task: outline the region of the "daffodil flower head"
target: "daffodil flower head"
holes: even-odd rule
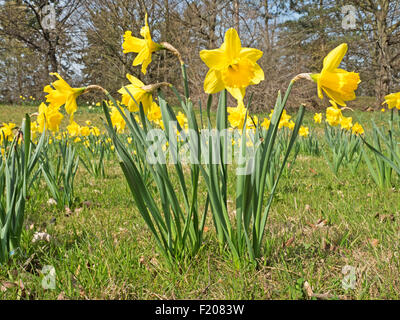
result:
[[[228,120],[233,128],[242,129],[244,125],[247,111],[242,100],[239,100],[238,103],[237,107],[229,107],[227,108],[228,116]]]
[[[270,119],[266,118],[264,118],[262,124],[261,122],[261,126],[267,130],[269,129],[270,123],[271,122]]]
[[[84,126],[80,128],[80,135],[84,137],[85,137],[89,136],[91,132],[89,127],[88,126]]]
[[[362,126],[357,122],[353,125],[352,129],[352,133],[356,135],[359,135],[364,134],[364,130]]]
[[[345,42],[334,49],[324,58],[322,71],[318,74],[311,74],[312,80],[317,83],[318,91],[318,97],[323,100],[323,95],[322,91],[324,91],[329,98],[342,106],[346,106],[346,101],[350,101],[356,98],[355,92],[357,89],[358,85],[361,81],[358,73],[350,72],[338,68],[343,58],[347,51],[348,47]]]
[[[122,96],[121,103],[127,106],[130,112],[135,112],[139,111],[139,106],[142,102],[144,112],[146,115],[151,108],[153,102],[152,93],[141,88],[145,87],[144,83],[135,77],[127,73],[127,78],[131,83],[125,86],[118,91]]]
[[[186,114],[183,114],[180,110],[176,116],[177,120],[179,124],[182,129],[186,129],[185,128],[187,124],[187,119],[185,115]]]
[[[345,130],[350,130],[353,126],[352,121],[352,117],[342,117],[340,121],[341,128]]]
[[[16,124],[14,123],[2,123],[2,125],[0,129],[0,140],[2,144],[4,138],[8,140],[8,141],[12,141],[14,137],[13,131],[16,126]]]
[[[143,74],[146,74],[148,65],[152,62],[152,53],[156,51],[161,50],[163,47],[152,40],[150,30],[148,24],[148,17],[146,12],[145,19],[145,26],[141,28],[140,34],[144,38],[142,39],[132,36],[132,31],[126,31],[124,35],[124,41],[122,45],[124,54],[131,52],[138,54],[133,62],[133,66],[143,65],[142,66],[141,70]]]
[[[309,134],[309,129],[308,127],[300,126],[299,133],[300,136],[303,137],[307,137]]]
[[[124,119],[117,108],[116,107],[112,107],[110,116],[113,127],[116,127],[118,133],[123,133],[126,125],[126,123]]]
[[[292,117],[288,114],[287,113],[285,109],[284,109],[282,113],[280,121],[278,125],[278,128],[281,129],[282,127],[286,127],[290,128],[292,125],[293,127],[295,126],[291,124],[291,121],[289,121],[291,118]],[[273,111],[271,113],[271,118],[272,120]]]
[[[339,125],[343,116],[342,113],[341,108],[340,110],[335,102],[336,101],[330,100],[332,106],[327,108],[326,111],[326,122],[331,126],[335,126]]]
[[[391,109],[396,108],[400,110],[400,92],[396,93],[393,93],[386,96],[385,95],[385,100],[383,104],[387,104],[389,109]]]
[[[315,123],[320,124],[322,121],[322,113],[315,113],[314,117],[314,121]]]
[[[80,133],[80,125],[78,124],[74,121],[72,121],[67,127],[67,129],[69,136],[74,137],[79,135]]]
[[[209,67],[204,83],[204,88],[205,92],[210,94],[219,92],[225,88],[238,100],[243,99],[245,92],[247,86],[257,84],[264,80],[264,73],[260,66],[255,62],[262,57],[263,52],[257,49],[242,47],[241,42],[236,30],[231,28],[226,32],[223,45],[218,49],[210,50],[201,50],[200,57],[205,64]]]
[[[46,100],[50,105],[52,107],[58,108],[64,105],[67,113],[71,116],[71,120],[72,122],[73,115],[77,109],[77,105],[76,101],[77,97],[83,93],[86,88],[73,88],[57,73],[50,73],[55,76],[59,79],[55,81],[50,85],[48,85],[44,88],[44,92],[49,93],[46,96]]]
[[[64,116],[59,112],[59,108],[53,105],[51,105],[47,106],[45,103],[41,103],[39,107],[39,114],[37,118],[37,120],[38,130],[42,133],[45,128],[53,132],[58,132],[60,124]]]
[[[156,102],[153,101],[153,102],[149,111],[147,114],[147,117],[149,121],[157,122],[158,121],[162,119],[162,115],[160,107],[158,106]]]

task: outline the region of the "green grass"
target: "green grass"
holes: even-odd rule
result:
[[[310,284],[314,293],[325,295],[331,299],[400,299],[400,284],[399,279],[400,197],[399,188],[379,189],[374,183],[364,162],[354,176],[346,166],[340,169],[338,178],[333,175],[323,157],[317,157],[300,154],[289,174],[284,174],[278,188],[267,225],[265,253],[258,269],[248,265],[236,270],[229,254],[220,254],[210,212],[203,247],[197,257],[184,264],[181,271],[171,271],[157,252],[156,244],[134,205],[128,186],[116,160],[106,162],[106,178],[96,180],[80,166],[76,179],[77,211],[70,213],[47,204],[49,197],[44,181],[31,190],[27,208],[21,250],[16,257],[0,269],[0,298],[5,299],[235,299],[308,299],[302,287],[305,280]],[[0,122],[12,121],[19,124],[25,112],[34,112],[37,108],[1,106]],[[347,115],[369,128],[371,117],[380,125],[390,114],[345,111]],[[43,290],[41,270],[46,265],[54,266],[56,273],[56,290]],[[355,289],[346,291],[342,287],[342,268],[347,265],[355,267],[357,279]],[[77,123],[89,119],[100,126],[102,113],[89,113],[84,110],[75,116]],[[52,241],[32,243],[33,234],[38,231],[50,233]],[[234,201],[235,185],[232,181],[229,200]],[[305,123],[312,126],[312,113],[306,115]],[[24,287],[9,285],[5,283],[21,283]],[[315,131],[322,133],[322,127],[318,126]]]

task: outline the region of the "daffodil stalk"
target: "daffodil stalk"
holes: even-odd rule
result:
[[[8,152],[4,157],[0,165],[0,200],[2,204],[0,207],[0,264],[5,263],[9,260],[11,256],[18,254],[25,215],[25,205],[30,187],[37,176],[33,174],[39,159],[44,142],[45,135],[43,133],[39,141],[36,145],[31,143],[31,126],[30,117],[26,115],[21,127],[22,131],[20,130],[12,142]]]
[[[58,208],[62,209],[66,207],[73,208],[75,204],[74,181],[78,169],[79,161],[79,157],[73,144],[69,143],[67,138],[57,144],[57,149],[53,150],[57,153],[53,156],[49,150],[44,150],[40,164],[41,170],[51,196],[57,203]],[[55,157],[57,161],[55,166],[53,160]],[[47,147],[51,144],[47,143]]]

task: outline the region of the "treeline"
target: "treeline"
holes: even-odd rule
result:
[[[320,72],[324,55],[341,42],[349,43],[349,51],[344,61],[345,70],[360,72],[362,81],[356,95],[375,97],[370,106],[362,107],[379,107],[383,97],[390,92],[400,91],[400,0],[335,0],[311,0],[289,1],[254,0],[78,0],[42,1],[8,0],[0,2],[0,101],[7,103],[18,103],[21,96],[32,96],[38,99],[43,98],[43,87],[51,81],[50,72],[59,72],[73,85],[99,84],[114,93],[126,83],[125,73],[131,73],[146,83],[165,81],[171,82],[179,88],[181,83],[179,65],[175,58],[165,51],[155,53],[146,76],[140,73],[140,68],[132,67],[133,54],[122,54],[123,33],[128,30],[138,37],[147,11],[154,41],[168,41],[180,51],[188,66],[192,98],[204,101],[203,82],[207,69],[199,56],[199,50],[219,47],[228,28],[233,27],[237,29],[242,40],[242,45],[260,49],[265,53],[259,63],[265,72],[266,80],[248,91],[248,96],[253,95],[252,110],[268,110],[273,105],[277,90],[284,90],[291,78],[300,72]],[[302,83],[296,90],[291,106],[304,101],[308,107],[316,108],[322,104],[314,92],[315,86],[310,83]],[[47,28],[49,5],[53,5],[55,14],[54,28]],[[99,97],[86,97],[86,99],[99,99]]]

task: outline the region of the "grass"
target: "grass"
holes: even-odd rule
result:
[[[310,299],[302,287],[306,280],[315,294],[331,299],[400,299],[400,284],[399,279],[400,197],[398,188],[377,189],[363,161],[355,176],[347,167],[341,168],[338,178],[333,175],[324,158],[300,154],[290,172],[282,177],[267,224],[265,253],[258,269],[248,264],[236,270],[228,254],[220,254],[210,214],[207,225],[203,248],[194,259],[185,263],[181,271],[170,271],[157,251],[155,242],[135,207],[126,181],[116,160],[108,161],[106,167],[106,178],[96,180],[80,166],[75,183],[76,193],[80,198],[74,211],[59,210],[47,203],[49,196],[43,180],[32,190],[27,205],[21,252],[0,270],[0,298],[5,299]],[[1,106],[0,122],[12,121],[19,124],[25,112],[34,112],[37,108]],[[369,126],[368,118],[374,118],[379,125],[389,114],[356,111],[352,113],[346,111],[346,116],[350,115],[365,126]],[[47,264],[56,269],[56,290],[43,290],[41,270]],[[354,289],[344,290],[342,286],[343,275],[342,270],[346,266],[355,267],[357,281]],[[74,118],[79,124],[88,119],[100,126],[102,114],[83,111]],[[38,231],[50,233],[51,241],[32,242],[33,234]],[[235,186],[231,183],[229,201],[234,201]],[[307,114],[305,123],[312,125],[312,114]],[[322,126],[315,131],[322,133]]]

